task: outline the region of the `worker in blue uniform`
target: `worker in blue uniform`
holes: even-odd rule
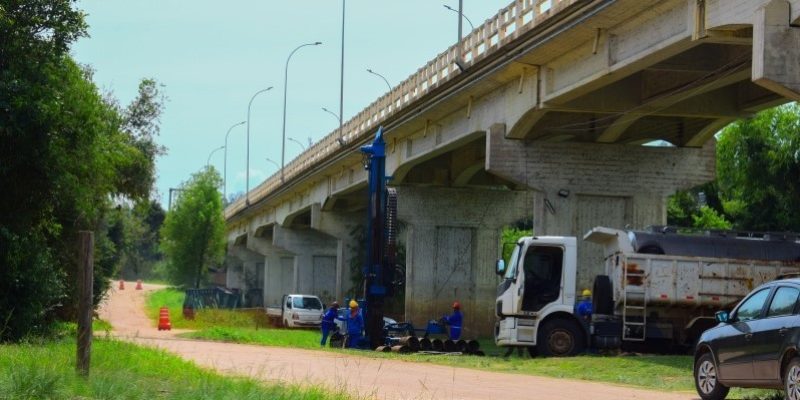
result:
[[[351,300],[349,304],[350,312],[344,317],[337,317],[338,320],[345,321],[347,326],[347,342],[346,346],[349,348],[357,348],[364,328],[364,321],[357,302],[355,300]]]
[[[443,320],[446,324],[450,326],[449,332],[449,336],[451,340],[458,340],[461,335],[463,320],[463,316],[460,309],[460,304],[457,300],[453,304],[453,313],[449,316],[447,315],[443,316]]]
[[[592,308],[592,299],[591,301],[592,294],[589,289],[584,289],[582,292],[581,300],[576,304],[575,309],[575,313],[583,324],[587,325],[591,322]]]
[[[321,347],[325,346],[329,333],[336,328],[335,320],[338,314],[338,310],[339,306],[338,302],[333,302],[330,306],[327,311],[323,314],[320,327],[321,327],[322,338],[320,344]]]

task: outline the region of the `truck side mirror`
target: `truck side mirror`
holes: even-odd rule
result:
[[[506,269],[505,262],[502,258],[497,260],[496,269],[496,274],[500,276],[504,275]]]
[[[717,311],[715,314],[715,318],[717,322],[724,323],[728,323],[729,319],[729,313],[726,311]]]

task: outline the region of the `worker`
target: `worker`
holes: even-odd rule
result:
[[[591,299],[592,295],[591,291],[588,289],[584,289],[581,295],[581,299],[575,307],[575,313],[578,317],[584,324],[588,324],[590,322],[593,308]]]
[[[338,320],[345,321],[347,326],[347,342],[346,346],[349,348],[357,348],[360,340],[362,336],[362,332],[364,327],[364,321],[360,311],[358,303],[352,299],[349,303],[350,312],[344,317],[337,317]]]
[[[339,306],[338,302],[334,301],[330,306],[327,311],[323,314],[320,327],[321,327],[322,338],[319,346],[324,347],[327,341],[328,336],[330,332],[336,328],[336,325],[334,321],[338,315],[338,310]]]
[[[451,340],[455,341],[459,339],[461,335],[462,326],[463,320],[463,316],[460,309],[460,303],[457,301],[455,301],[452,306],[453,312],[450,316],[446,315],[442,318],[445,323],[450,326],[449,332],[449,336]]]

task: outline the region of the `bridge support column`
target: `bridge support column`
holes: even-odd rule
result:
[[[529,206],[533,215],[535,235],[575,235],[578,239],[578,289],[591,288],[595,276],[603,273],[602,246],[580,240],[586,232],[596,226],[643,228],[650,225],[666,224],[666,198],[677,190],[690,188],[715,179],[715,149],[713,139],[701,148],[651,147],[647,146],[577,143],[526,142],[505,139],[505,125],[495,124],[487,132],[486,169],[491,173],[535,190]]]
[[[246,245],[235,244],[229,246],[226,262],[227,266],[226,277],[226,287],[241,290],[242,294],[246,295],[249,290],[257,288],[263,289],[263,271],[265,259],[263,255],[250,249]],[[258,302],[255,298],[251,301]],[[242,298],[246,301],[248,298]]]
[[[251,232],[248,236],[246,245],[249,250],[258,254],[261,256],[261,270],[259,276],[261,280],[261,287],[263,290],[263,302],[265,306],[275,305],[280,303],[282,295],[294,290],[294,268],[293,255],[285,250],[272,244],[272,240],[271,231],[265,230],[262,237]]]
[[[530,215],[528,205],[529,199],[526,192],[467,188],[462,189],[409,186],[399,186],[398,190],[398,214],[400,221],[406,224],[406,277],[405,310],[406,318],[419,326],[452,311],[451,306],[455,299],[461,302],[465,313],[464,336],[471,337],[492,335],[494,326],[494,309],[496,290],[499,279],[495,274],[495,264],[501,253],[500,235],[502,228]]]
[[[335,286],[334,296],[336,300],[341,301],[346,293],[352,289],[352,278],[351,263],[356,262],[359,266],[363,264],[363,259],[353,259],[361,256],[355,250],[359,247],[357,241],[358,227],[363,225],[366,218],[365,212],[351,212],[347,213],[341,212],[323,211],[319,204],[313,204],[311,210],[311,228],[330,236],[336,243]],[[361,276],[360,267],[357,273]],[[361,293],[356,294],[361,297]]]
[[[318,295],[326,304],[335,299],[336,291],[337,254],[340,247],[337,240],[320,232],[307,228],[288,228],[276,224],[273,228],[272,245],[293,254],[293,261],[294,273],[292,279],[293,291],[297,293]]]
[[[756,12],[753,28],[753,59],[752,80],[765,88],[795,101],[800,101],[800,27],[793,27],[790,22],[791,6],[787,0],[771,0]]]

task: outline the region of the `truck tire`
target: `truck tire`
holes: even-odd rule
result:
[[[583,332],[576,322],[565,319],[554,319],[544,323],[541,327],[537,336],[537,346],[538,354],[546,357],[551,356],[557,357],[574,356],[583,352],[585,345],[585,341],[583,337]]]
[[[597,275],[594,281],[592,295],[592,314],[600,314],[609,315],[613,314],[613,306],[612,287],[610,279],[607,275]]]

